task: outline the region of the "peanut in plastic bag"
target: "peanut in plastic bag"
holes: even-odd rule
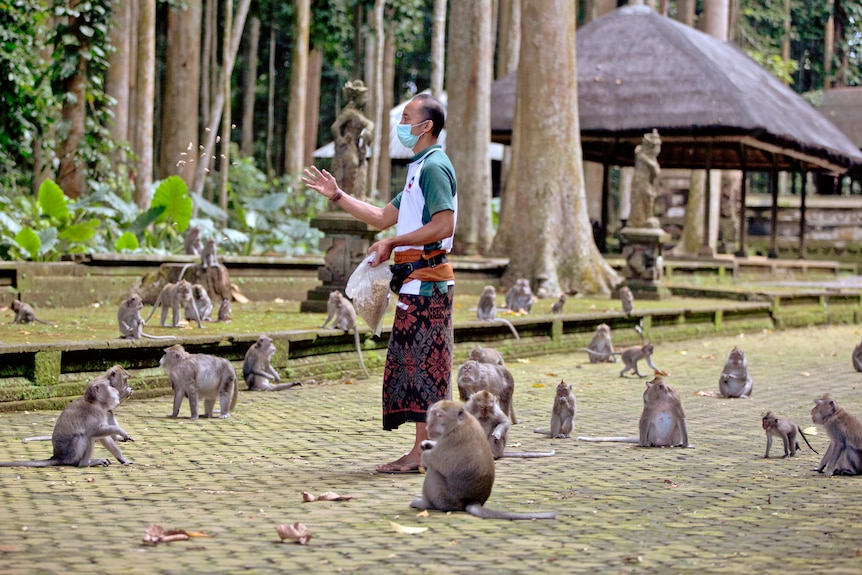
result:
[[[375,255],[372,254],[361,261],[349,278],[344,292],[352,301],[357,313],[374,333],[378,337],[381,332],[381,320],[388,307],[390,296],[390,289],[389,284],[392,274],[388,265],[383,264],[373,267],[369,264],[374,261]]]

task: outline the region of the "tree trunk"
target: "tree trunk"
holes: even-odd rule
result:
[[[684,223],[682,236],[677,244],[671,251],[673,255],[696,255],[703,242],[704,194],[704,188],[706,184],[706,170],[691,170],[690,185],[685,211]]]
[[[695,10],[696,0],[678,0],[677,20],[690,27],[694,27],[695,19]]]
[[[320,49],[312,48],[309,53],[306,108],[306,123],[304,165],[310,165],[314,163],[313,153],[317,146],[320,100],[322,76],[323,53]]]
[[[371,158],[369,163],[367,197],[372,198],[378,197],[378,179],[380,155],[382,136],[380,128],[383,114],[383,74],[385,43],[385,33],[384,18],[385,0],[375,0],[373,14],[374,43],[373,82],[370,87],[373,105],[372,109],[374,127],[371,148]]]
[[[308,70],[308,58],[310,19],[310,0],[295,0],[295,15],[294,30],[290,66],[291,75],[290,80],[290,94],[285,145],[285,173],[291,176],[297,176],[302,172],[305,148],[304,143],[305,129],[306,97]]]
[[[222,112],[220,150],[218,166],[219,174],[219,206],[226,214],[228,202],[228,182],[230,166],[230,148],[232,125],[232,100],[231,83],[233,63],[229,63],[231,44],[231,37],[225,32],[223,36],[222,51],[222,70],[220,90],[223,95],[224,101]],[[233,0],[224,0],[224,31],[232,29],[233,11]],[[222,223],[223,227],[227,225],[226,216]]]
[[[378,199],[387,203],[392,196],[391,189],[391,176],[392,172],[389,141],[390,129],[390,116],[389,112],[394,106],[394,88],[396,45],[394,35],[386,35],[384,46],[383,73],[382,81],[383,85],[382,95],[383,99],[381,119],[379,126],[375,126],[375,131],[379,132],[381,136],[380,156],[377,184],[379,191]]]
[[[240,0],[232,25],[230,46],[225,55],[223,68],[220,74],[221,81],[219,85],[225,85],[224,76],[230,77],[232,72],[241,37],[251,0]],[[222,118],[222,113],[225,102],[225,95],[224,90],[220,90],[215,93],[215,97],[207,116],[211,119],[206,128],[204,143],[204,150],[211,151],[215,149],[219,123]],[[197,165],[193,193],[201,195],[203,190],[212,152],[201,155]]]
[[[254,157],[254,109],[257,80],[258,55],[261,23],[259,17],[252,17],[246,55],[246,67],[244,76],[243,97],[243,108],[241,132],[241,154],[246,157]]]
[[[212,78],[217,72],[214,62],[214,43],[216,24],[217,0],[206,0],[203,31],[201,63],[201,71],[200,94],[201,117],[204,125],[209,125],[210,119],[208,115],[211,108],[211,95],[213,82]]]
[[[826,5],[827,19],[824,31],[824,80],[823,89],[828,90],[833,87],[833,64],[835,41],[834,0],[827,0]]]
[[[79,198],[86,188],[85,171],[81,165],[84,160],[78,157],[78,148],[85,135],[86,105],[86,81],[88,69],[88,60],[83,56],[89,49],[89,40],[80,30],[86,24],[83,16],[75,17],[69,16],[70,32],[78,41],[76,71],[63,81],[62,123],[68,126],[67,136],[59,142],[58,153],[59,151],[58,186],[71,198]],[[74,0],[69,7],[74,8],[80,3]],[[72,51],[72,47],[57,47],[62,50]]]
[[[491,214],[491,175],[489,155],[490,113],[490,91],[493,69],[493,50],[490,20],[482,16],[491,10],[491,0],[462,0],[451,5],[448,53],[461,55],[448,60],[447,150],[458,178],[459,200],[459,217],[454,252],[473,256],[486,253],[493,238]]]
[[[133,0],[117,0],[112,15],[112,23],[110,33],[110,42],[115,50],[109,56],[105,90],[106,94],[115,100],[115,104],[110,107],[113,113],[113,120],[111,124],[111,132],[113,140],[118,143],[129,141],[130,79],[131,23],[131,4]]]
[[[440,98],[444,88],[445,43],[446,29],[446,0],[434,0],[433,11],[433,19],[431,43],[431,60],[432,70],[431,74],[430,87],[432,95],[436,98]]]
[[[172,8],[168,10],[167,27],[167,42],[164,64],[166,68],[162,112],[160,158],[160,177],[165,178],[171,175],[179,175],[189,187],[193,184],[196,159],[198,155],[198,119],[201,48],[200,44],[202,0],[188,0],[184,9]]]
[[[155,89],[155,32],[156,0],[139,0],[139,13],[138,18],[136,100],[135,104],[136,126],[134,144],[134,150],[137,157],[135,180],[135,200],[139,208],[148,209],[152,196],[153,170],[153,132]]]
[[[266,170],[268,178],[272,179],[275,175],[275,168],[273,164],[273,149],[275,117],[275,81],[276,73],[275,64],[276,34],[277,28],[273,25],[270,30],[268,72],[267,113],[266,150]]]
[[[503,281],[508,284],[520,276],[529,279],[539,297],[555,297],[559,291],[607,295],[622,279],[603,259],[594,242],[588,217],[582,173],[582,157],[578,118],[574,3],[568,0],[548,0],[544,2],[525,2],[522,11],[522,32],[524,38],[542,38],[541,42],[521,42],[520,63],[529,62],[529,66],[519,65],[513,140],[513,162],[516,182],[513,209],[518,214],[509,246],[510,261]]]

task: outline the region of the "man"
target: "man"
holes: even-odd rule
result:
[[[377,466],[377,471],[383,473],[415,473],[419,471],[420,445],[426,438],[426,414],[429,406],[439,400],[451,398],[451,385],[453,336],[452,313],[454,273],[445,256],[452,248],[457,212],[457,184],[452,164],[437,141],[445,121],[445,113],[439,101],[425,93],[416,96],[406,105],[397,129],[400,142],[413,151],[404,189],[389,203],[381,208],[349,196],[342,191],[332,175],[313,166],[306,170],[302,180],[308,188],[321,193],[357,219],[382,231],[396,224],[396,236],[374,242],[366,253],[375,255],[374,265],[386,264],[394,251],[395,265],[413,263],[413,269],[400,288],[395,318],[388,349],[383,382],[383,428],[390,430],[410,421],[416,425],[413,448],[397,460]]]

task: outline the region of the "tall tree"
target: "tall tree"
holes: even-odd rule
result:
[[[171,7],[168,11],[166,48],[164,62],[166,68],[163,92],[162,116],[160,129],[161,141],[159,167],[160,177],[164,178],[173,175],[180,175],[189,187],[194,183],[195,162],[190,161],[198,157],[199,110],[200,82],[202,5],[201,0],[187,0],[184,7]]]
[[[486,16],[491,10],[491,0],[462,0],[451,5],[448,53],[459,56],[447,59],[448,96],[447,117],[447,153],[451,158],[459,181],[459,218],[455,249],[459,253],[469,255],[484,254],[490,246],[493,236],[491,213],[491,172],[489,155],[490,113],[490,90],[493,77],[493,44],[490,19]]]
[[[378,175],[379,169],[381,144],[383,137],[380,129],[384,112],[383,83],[383,74],[385,50],[385,33],[384,16],[386,0],[375,0],[372,19],[374,32],[373,57],[371,72],[372,82],[370,86],[371,100],[374,128],[371,145],[371,158],[369,163],[367,197],[373,198],[377,196]]]
[[[254,114],[257,83],[258,52],[261,27],[261,19],[255,16],[251,18],[246,54],[243,91],[241,131],[241,152],[243,156],[250,157],[254,155]]]
[[[308,74],[308,60],[310,21],[310,0],[296,0],[294,4],[294,22],[293,47],[291,51],[290,72],[290,95],[288,111],[288,118],[285,143],[285,172],[289,175],[299,175],[303,168],[305,146],[304,141],[305,131],[306,97]]]
[[[437,98],[441,97],[444,87],[445,44],[446,28],[446,12],[447,4],[446,0],[434,0],[433,9],[432,42],[431,40],[431,62],[432,66],[430,90],[432,94]]]
[[[228,183],[230,164],[230,148],[232,125],[232,80],[232,64],[230,70],[220,76],[222,81],[219,87],[225,102],[222,111],[220,148],[218,167],[219,171],[219,193],[218,198],[220,208],[227,214],[228,196]],[[231,37],[226,31],[232,29],[233,11],[233,0],[224,0],[224,30],[222,47],[223,61],[223,70],[229,70],[226,61],[231,48]],[[226,226],[226,217],[222,224]]]
[[[133,0],[118,0],[113,7],[111,30],[109,34],[110,42],[114,50],[109,56],[109,63],[105,86],[105,93],[112,98],[115,103],[110,106],[113,117],[111,124],[111,131],[113,139],[117,142],[127,142],[129,137],[130,86],[131,82],[130,76],[132,59],[131,55],[132,7]]]
[[[135,201],[140,208],[148,208],[152,197],[153,167],[153,131],[155,88],[155,40],[156,0],[139,0],[137,47],[137,73],[135,89],[136,93],[135,110],[135,133],[133,149],[137,157],[135,176]]]
[[[575,5],[569,0],[525,0],[522,4],[522,38],[536,38],[542,41],[522,41],[520,52],[513,137],[513,166],[516,184],[513,208],[518,215],[508,246],[510,259],[504,280],[507,284],[519,277],[529,278],[540,297],[553,297],[560,291],[607,295],[622,279],[603,259],[594,242],[587,212],[586,197],[582,176],[582,157],[577,100]]]

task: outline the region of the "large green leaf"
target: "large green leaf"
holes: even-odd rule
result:
[[[41,243],[39,250],[39,254],[43,256],[53,250],[58,241],[58,230],[54,226],[37,232]]]
[[[193,203],[185,183],[179,176],[172,176],[161,182],[155,192],[151,205],[151,209],[163,205],[166,209],[158,221],[169,218],[175,222],[179,233],[184,232],[187,228],[193,212]]]
[[[166,206],[162,205],[153,207],[144,212],[140,213],[130,225],[129,230],[136,234],[142,233],[148,226],[159,219],[166,211]]]
[[[285,192],[277,192],[252,200],[247,204],[247,208],[259,211],[264,213],[275,212],[282,209],[287,202],[288,198],[288,194]]]
[[[220,207],[200,196],[194,196],[194,203],[202,214],[214,220],[221,221],[226,220],[228,216]]]
[[[31,259],[37,259],[37,258],[41,244],[41,240],[34,230],[29,227],[24,227],[16,235],[14,239],[19,246],[30,254]]]
[[[40,186],[38,194],[38,202],[42,213],[47,215],[64,224],[68,222],[70,217],[66,196],[57,184],[52,179],[46,179]]]
[[[128,250],[133,251],[139,249],[139,243],[136,236],[130,232],[128,230],[118,238],[115,244],[115,248],[118,252],[122,252],[124,250]]]
[[[99,220],[90,220],[88,221],[74,224],[66,228],[59,234],[58,238],[74,243],[78,243],[85,242],[93,237],[99,224]]]

